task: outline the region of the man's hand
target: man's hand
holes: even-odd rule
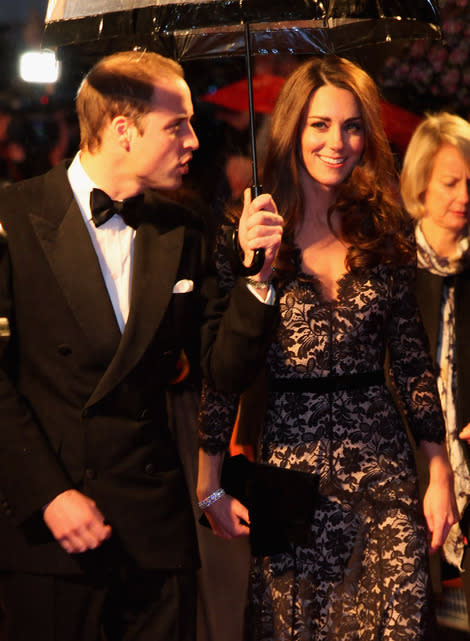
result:
[[[97,507],[94,501],[76,490],[72,489],[60,494],[47,505],[43,512],[43,518],[55,538],[67,553],[81,553],[99,547],[106,539],[110,538],[112,531],[111,527],[105,523],[104,517]]]
[[[261,248],[265,249],[265,261],[261,272],[253,278],[259,280],[269,280],[272,274],[272,265],[275,259],[281,243],[283,230],[283,218],[278,214],[276,205],[270,194],[262,194],[252,201],[249,188],[244,191],[244,205],[242,215],[239,222],[239,241],[245,257],[243,262],[247,266],[251,265],[255,249]]]

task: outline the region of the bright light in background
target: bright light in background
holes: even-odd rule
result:
[[[54,83],[58,80],[60,64],[56,57],[54,52],[48,51],[32,51],[24,53],[20,56],[19,67],[20,78],[26,82],[47,84]]]

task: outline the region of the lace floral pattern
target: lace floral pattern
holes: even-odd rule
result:
[[[418,501],[413,457],[407,436],[388,389],[382,385],[324,394],[283,392],[270,393],[259,455],[262,461],[320,475],[320,495],[313,520],[311,547],[293,547],[289,553],[252,560],[247,638],[258,641],[287,640],[324,641],[332,639],[347,641],[425,639],[431,616],[428,610],[429,591],[425,528]],[[411,286],[412,269],[379,266],[362,275],[347,274],[340,280],[337,301],[324,300],[319,284],[313,277],[300,273],[277,290],[281,320],[267,357],[267,377],[296,379],[369,372],[383,367],[388,344],[392,374],[416,440],[443,441],[444,429],[437,391]],[[211,430],[210,449],[218,438],[221,450],[226,444],[232,427],[220,421],[230,398],[213,394],[210,405],[202,405],[203,431],[216,424],[218,430]]]

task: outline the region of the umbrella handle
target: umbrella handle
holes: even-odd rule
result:
[[[239,255],[243,253],[238,240],[238,230],[234,227],[231,232],[231,242],[233,255],[238,256],[239,258],[239,273],[243,276],[250,276],[258,274],[261,270],[264,264],[265,258],[265,251],[263,248],[259,248],[254,251],[254,256],[251,265],[247,266],[243,265]]]
[[[254,250],[253,260],[250,266],[246,266],[241,263],[240,272],[242,276],[252,276],[258,274],[261,270],[264,264],[265,258],[265,251],[262,247]],[[262,187],[258,182],[256,172],[255,173],[255,184],[251,186],[251,198],[253,199],[262,193]],[[233,246],[238,254],[242,251],[238,241],[238,234],[237,230],[234,230],[235,236],[232,240]],[[256,165],[256,160],[254,162]]]
[[[250,266],[246,267],[246,266],[242,264],[241,269],[241,274],[244,276],[250,276],[255,275],[259,273],[263,267],[265,260],[265,251],[262,247],[255,250],[253,260]]]

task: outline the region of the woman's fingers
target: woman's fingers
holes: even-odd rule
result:
[[[249,517],[247,508],[241,504],[238,500],[229,495],[225,495],[205,511],[214,533],[220,537],[229,540],[236,537],[245,536],[249,535]]]

